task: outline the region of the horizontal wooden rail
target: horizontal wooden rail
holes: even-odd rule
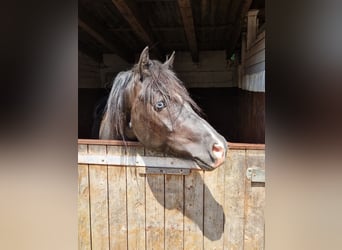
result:
[[[84,144],[103,145],[108,145],[123,146],[127,145],[128,146],[139,146],[143,147],[143,146],[140,142],[132,141],[124,141],[126,142],[119,140],[107,140],[87,139],[78,139],[78,144]],[[264,150],[265,148],[265,144],[261,144],[241,143],[236,143],[228,142],[228,147],[231,149],[250,150]]]
[[[140,155],[131,155],[133,156],[125,155],[110,155],[78,154],[78,164],[87,164],[106,165],[125,166],[142,167],[163,168],[167,168],[196,169],[201,170],[194,161],[190,160],[185,160],[177,158],[171,157],[146,156]]]

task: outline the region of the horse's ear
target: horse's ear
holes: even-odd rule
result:
[[[144,69],[148,69],[149,65],[149,49],[147,45],[142,52],[141,52],[138,64],[139,69],[141,74],[142,74]]]
[[[175,56],[175,51],[173,51],[169,59],[168,57],[164,63],[165,66],[170,69],[173,68],[173,64]]]

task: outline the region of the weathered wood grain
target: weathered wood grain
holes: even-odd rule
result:
[[[222,249],[223,245],[223,236],[225,220],[225,216],[223,208],[224,200],[224,169],[222,166],[210,172],[205,172],[204,175],[204,233],[204,249]]]
[[[90,192],[90,196],[91,214],[90,216],[91,220],[91,225],[92,249],[109,249],[108,219],[108,208],[107,185],[107,166],[95,165],[89,165]],[[88,151],[91,155],[93,153],[100,154],[106,154],[106,146],[98,145],[88,145]]]
[[[166,175],[165,178],[165,249],[175,250],[178,249],[183,249],[183,211],[184,207],[183,186],[183,176],[170,175]]]
[[[88,169],[88,165],[79,164],[78,167],[78,241],[79,249],[91,249],[91,244],[90,219],[89,215],[90,211],[89,202],[89,190]]]
[[[194,23],[192,11],[191,2],[190,0],[178,0],[178,4],[181,14],[184,27],[184,29],[188,43],[189,48],[191,52],[193,62],[198,62],[199,58],[198,57],[198,49]]]
[[[165,239],[164,230],[164,187],[164,175],[146,175],[146,249],[164,249],[164,243]],[[163,154],[149,150],[145,150],[145,156],[163,156]]]
[[[229,150],[227,157],[227,163],[224,165],[225,169],[225,176],[224,207],[224,211],[226,216],[224,238],[224,245],[223,249],[232,250],[242,250],[244,241],[244,203],[245,189],[246,151],[244,150]]]
[[[109,222],[110,244],[110,249],[127,249],[127,212],[126,205],[127,207],[126,192],[126,167],[118,166],[108,166],[108,189],[109,211]],[[125,155],[125,148],[122,146],[107,146],[108,155]]]
[[[232,149],[228,152],[226,164],[213,171],[193,171],[189,176],[165,175],[156,175],[140,174],[145,172],[143,167],[114,166],[78,164],[78,182],[79,198],[78,202],[79,216],[79,249],[200,249],[264,249],[264,219],[265,191],[264,183],[252,183],[246,177],[246,168],[251,167],[265,168],[265,150],[258,146],[254,151],[252,146],[244,147],[240,146],[236,149]],[[163,156],[159,153],[146,150],[139,145],[126,147],[122,145],[89,145],[82,142],[78,147],[80,155],[90,154],[127,155]]]
[[[184,189],[184,249],[191,250],[198,250],[203,249],[203,186],[203,171],[193,171],[190,175],[183,177],[185,178]]]
[[[264,242],[264,217],[265,195],[265,190],[264,183],[252,183],[246,178],[246,192],[245,221],[244,244],[244,249],[256,249],[260,250],[265,249]],[[264,152],[253,150],[248,150],[246,155],[246,159],[247,167],[258,167],[261,169],[265,169],[265,157]]]
[[[145,249],[145,177],[138,174],[144,169],[141,167],[128,167],[127,170],[127,213],[128,235],[128,249]],[[143,148],[127,148],[127,155],[135,155],[138,153],[141,155],[145,154]]]

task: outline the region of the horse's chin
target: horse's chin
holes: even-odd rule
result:
[[[211,171],[215,169],[215,168],[210,165],[206,163],[200,159],[196,157],[194,158],[193,159],[201,169],[208,171]]]

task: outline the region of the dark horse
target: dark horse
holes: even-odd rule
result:
[[[174,56],[174,52],[166,62],[162,63],[158,61],[149,59],[149,53],[147,46],[141,53],[139,61],[131,70],[119,73],[114,80],[110,94],[107,103],[103,119],[101,123],[99,135],[99,139],[139,140],[145,147],[180,157],[194,160],[203,170],[213,170],[222,164],[225,160],[227,149],[227,144],[223,136],[219,134],[203,119],[197,113],[200,109],[190,97],[186,89],[171,69],[173,64]]]

